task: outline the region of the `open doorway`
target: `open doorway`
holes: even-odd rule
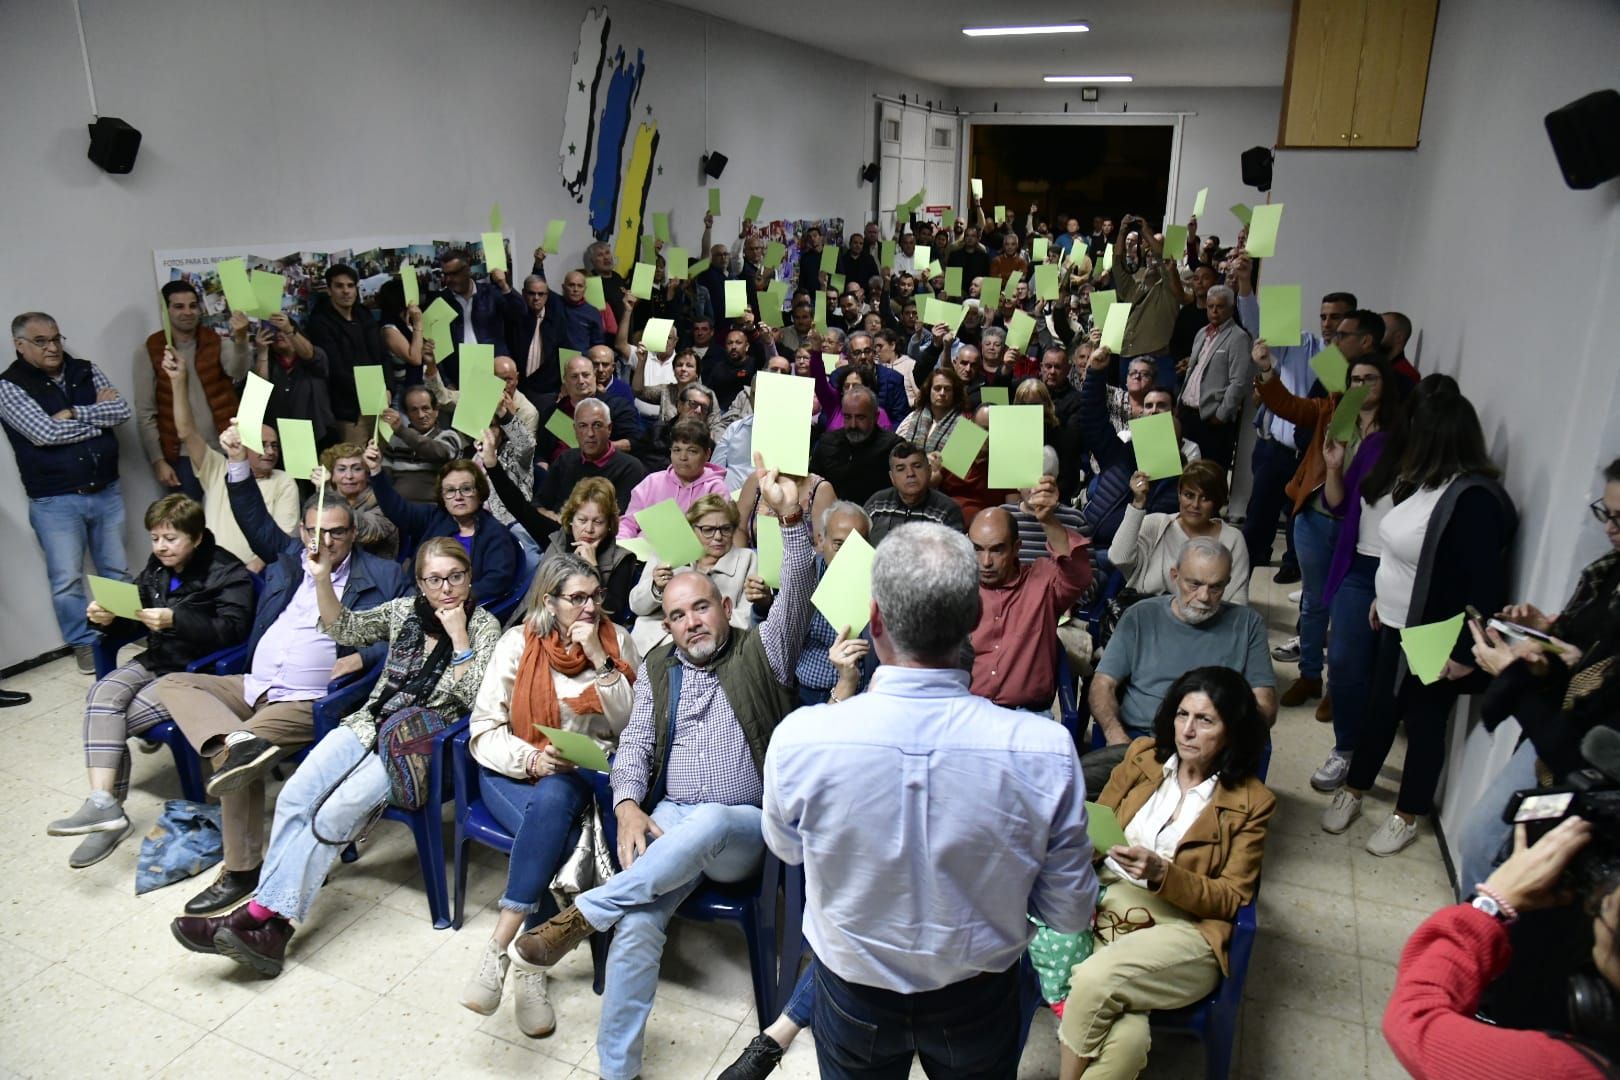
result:
[[[1031,203],[1038,205],[1037,224],[1044,220],[1054,233],[1063,231],[1064,216],[1078,217],[1082,232],[1089,232],[1094,215],[1116,220],[1125,212],[1140,213],[1156,224],[1166,207],[1175,129],[1174,124],[1057,124],[973,123],[968,157],[969,175],[981,179],[987,216],[997,204],[1005,206],[1016,228],[1022,233]]]

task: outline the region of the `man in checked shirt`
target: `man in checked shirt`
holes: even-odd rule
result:
[[[617,928],[609,954],[597,1043],[600,1075],[607,1080],[630,1080],[640,1072],[645,1025],[654,1001],[667,921],[704,876],[719,882],[740,881],[756,871],[764,851],[761,820],[763,762],[772,731],[799,703],[793,674],[807,629],[815,577],[809,528],[801,516],[797,482],[760,468],[758,486],[766,511],[781,520],[784,552],[781,590],[766,621],[743,631],[730,625],[730,605],[705,575],[679,572],[664,590],[665,626],[673,640],[649,653],[636,676],[633,712],[620,741],[612,772],[618,855],[624,871],[578,897],[575,905],[514,941],[509,954],[519,967],[549,968],[593,932]]]

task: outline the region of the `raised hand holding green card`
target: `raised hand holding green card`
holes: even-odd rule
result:
[[[1346,390],[1349,365],[1347,360],[1336,345],[1328,345],[1311,359],[1310,366],[1325,389],[1334,393],[1341,393]]]
[[[1007,328],[1006,347],[1014,352],[1023,353],[1026,349],[1036,326],[1034,318],[1020,309],[1015,309]]]
[[[941,466],[952,474],[965,479],[988,438],[988,432],[965,417],[957,421],[941,452]]]
[[[603,280],[599,277],[589,275],[586,279],[585,299],[589,305],[600,310],[607,306],[603,285]]]
[[[1258,289],[1261,320],[1259,337],[1265,340],[1268,346],[1298,346],[1302,337],[1302,287],[1298,285],[1263,285]]]
[[[253,372],[248,372],[237,412],[238,433],[244,445],[261,454],[264,450],[262,439],[262,429],[266,412],[273,393],[273,384]]]
[[[280,437],[280,448],[284,468],[289,475],[298,480],[307,479],[319,464],[312,424],[310,420],[284,417],[277,420],[277,427]]]
[[[256,310],[256,298],[247,269],[242,258],[229,258],[216,264],[216,270],[229,307],[233,313],[252,315]]]
[[[1255,258],[1271,257],[1275,255],[1281,216],[1284,208],[1284,203],[1257,205],[1251,212],[1246,250],[1249,255]]]
[[[1176,438],[1173,416],[1169,413],[1160,413],[1132,419],[1129,423],[1131,442],[1135,455],[1137,469],[1146,473],[1154,480],[1180,475],[1183,470],[1179,445]]]
[[[812,595],[812,603],[838,634],[848,627],[851,636],[859,635],[869,622],[871,603],[871,578],[874,550],[859,532],[850,532]]]
[[[1358,415],[1369,392],[1369,388],[1365,386],[1349,387],[1336,406],[1329,425],[1329,437],[1338,442],[1349,443],[1356,431]]]
[[[629,291],[640,300],[648,300],[652,298],[653,292],[653,280],[656,268],[651,264],[643,262],[637,262],[633,268],[631,285]]]
[[[1118,356],[1123,350],[1123,340],[1128,324],[1130,312],[1133,305],[1129,303],[1116,301],[1108,310],[1107,316],[1102,325],[1101,345],[1105,346]]]
[[[544,429],[571,449],[578,449],[578,442],[577,433],[572,418],[559,409],[553,411],[544,425]]]
[[[760,456],[766,468],[773,468],[792,476],[803,476],[808,473],[810,435],[815,384],[812,379],[783,373],[761,372],[756,376],[755,401],[755,418],[752,451]]]
[[[505,272],[509,270],[503,235],[499,232],[488,232],[482,234],[481,240],[486,268],[490,271],[498,271]]]
[[[1041,405],[1005,405],[989,408],[989,430],[990,444],[988,485],[993,489],[1028,488],[1038,482],[1042,474],[1044,424]]]
[[[747,282],[742,280],[729,280],[724,283],[724,293],[725,315],[728,318],[740,317],[748,308],[747,293]]]

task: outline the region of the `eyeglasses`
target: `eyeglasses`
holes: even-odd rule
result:
[[[702,537],[706,539],[719,539],[734,531],[730,525],[711,526],[707,525],[696,525],[694,530]]]
[[[1590,504],[1589,508],[1596,519],[1602,524],[1620,527],[1620,512],[1608,510],[1603,501],[1599,499]]]
[[[455,487],[443,487],[442,494],[447,497],[470,497],[478,493],[478,488],[474,485],[463,485]]]
[[[683,403],[683,406],[690,411],[708,413],[711,409],[711,405],[708,403],[688,401]]]
[[[49,338],[41,337],[26,338],[20,339],[27,342],[36,348],[42,350],[53,348],[60,349],[65,348],[65,336],[57,335]]]
[[[321,528],[318,531],[324,536],[334,541],[339,542],[347,539],[352,531],[350,527]],[[317,530],[307,525],[299,526],[305,536],[313,536]]]
[[[437,590],[443,589],[447,585],[457,587],[466,584],[469,579],[469,572],[465,570],[452,571],[448,576],[432,575],[426,576],[419,579],[423,586],[430,589]]]
[[[1133,379],[1146,379],[1151,378],[1155,375],[1155,371],[1141,369],[1128,372],[1128,378]]]
[[[1381,376],[1375,372],[1374,374],[1354,376],[1347,377],[1347,386],[1368,386],[1375,385],[1381,381]]]
[[[864,349],[851,349],[848,354],[853,358],[868,358],[872,356],[874,351],[871,347]]]
[[[1156,922],[1150,911],[1144,907],[1131,907],[1122,915],[1107,909],[1096,912],[1096,934],[1111,944],[1121,936],[1142,929],[1152,928]]]
[[[603,590],[599,589],[590,593],[554,594],[556,599],[563,601],[576,608],[582,607],[589,602],[599,607],[603,602],[605,595]]]

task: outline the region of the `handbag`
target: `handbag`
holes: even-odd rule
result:
[[[615,875],[616,871],[606,843],[606,830],[601,820],[600,810],[593,804],[582,814],[580,836],[568,858],[558,869],[549,886],[549,890],[560,910],[566,910],[578,895],[605,882]]]

